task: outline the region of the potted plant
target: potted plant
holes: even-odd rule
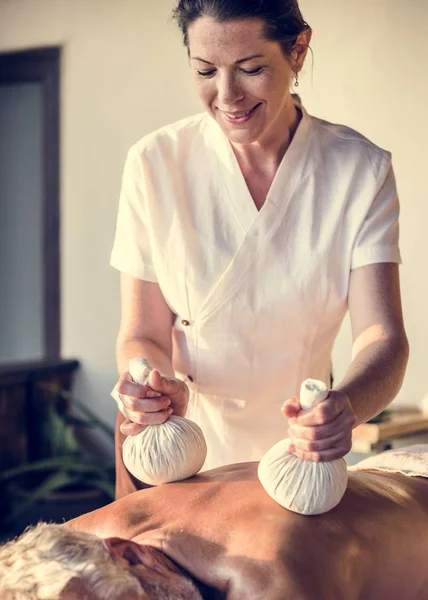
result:
[[[14,535],[20,532],[27,526],[36,523],[40,520],[61,522],[102,506],[114,499],[114,465],[85,452],[80,440],[79,429],[97,428],[105,433],[114,444],[114,430],[100,419],[80,401],[68,392],[57,387],[40,384],[51,394],[51,400],[44,412],[42,426],[42,439],[45,449],[43,458],[5,471],[0,473],[0,488],[3,493],[3,505],[0,518],[0,527],[10,535]],[[74,405],[83,416],[77,416],[69,411]]]

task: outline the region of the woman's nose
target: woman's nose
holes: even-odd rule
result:
[[[244,95],[243,91],[237,83],[235,78],[231,76],[223,76],[218,79],[217,95],[219,104],[221,109],[226,109],[230,107],[238,101],[242,99]]]

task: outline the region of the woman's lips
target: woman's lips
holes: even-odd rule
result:
[[[234,124],[238,124],[247,123],[252,117],[257,109],[262,103],[259,103],[247,111],[241,111],[233,113],[222,111],[221,112],[224,118],[229,122]]]

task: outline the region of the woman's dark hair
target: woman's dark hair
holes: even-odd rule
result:
[[[265,37],[269,40],[279,42],[285,55],[289,56],[300,33],[311,27],[303,19],[297,0],[180,0],[173,12],[173,18],[177,21],[182,33],[185,46],[189,49],[188,29],[191,24],[201,17],[210,17],[221,22],[243,19],[257,18],[265,22]]]

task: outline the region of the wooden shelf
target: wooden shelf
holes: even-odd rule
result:
[[[353,450],[359,452],[365,452],[390,441],[409,436],[426,433],[428,437],[428,414],[422,413],[419,409],[410,407],[402,407],[404,408],[391,409],[387,414],[386,420],[376,423],[366,423],[359,426],[353,431]]]

